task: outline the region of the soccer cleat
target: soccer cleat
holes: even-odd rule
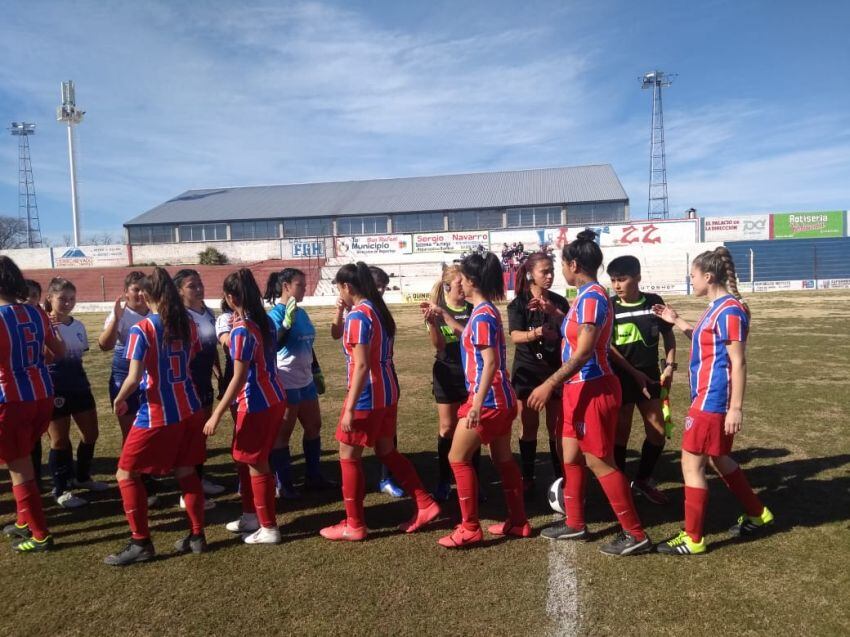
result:
[[[669,503],[669,498],[661,491],[657,487],[654,481],[651,479],[635,480],[631,483],[631,488],[635,493],[644,497],[652,503],[659,505],[663,505]]]
[[[320,530],[320,535],[325,538],[334,541],[360,541],[365,539],[368,532],[365,526],[357,528],[348,526],[346,519],[338,524],[326,527]]]
[[[84,489],[93,492],[100,492],[108,490],[111,487],[108,483],[91,479],[82,481],[78,480],[74,480],[72,483],[74,487]]]
[[[647,534],[642,540],[637,540],[634,536],[627,532],[623,531],[611,542],[603,545],[599,547],[600,552],[609,555],[626,556],[651,552],[653,545]]]
[[[243,534],[249,534],[254,532],[260,528],[259,522],[256,513],[243,513],[239,519],[230,522],[225,525],[226,530],[232,533]]]
[[[125,566],[150,560],[155,556],[155,548],[150,540],[137,541],[132,539],[121,552],[107,556],[104,560],[104,564],[112,566]]]
[[[759,516],[753,516],[743,515],[739,517],[737,523],[729,529],[730,534],[737,537],[748,536],[763,531],[766,526],[771,525],[774,521],[774,517],[771,511],[764,505],[762,512]]]
[[[418,509],[412,518],[408,521],[399,525],[399,529],[407,533],[412,533],[420,529],[434,520],[439,517],[441,510],[437,502],[433,501],[430,505],[422,509]]]
[[[339,484],[335,481],[320,475],[313,477],[306,477],[304,484],[304,488],[308,490],[318,491],[338,488]]]
[[[215,501],[209,498],[205,498],[204,505],[204,510],[208,510],[215,509],[216,505]],[[181,494],[179,501],[179,508],[184,511],[186,508],[184,497]]]
[[[52,550],[54,547],[54,542],[51,535],[47,535],[44,539],[39,540],[32,537],[24,538],[14,541],[12,545],[13,550],[19,553],[44,552]]]
[[[204,533],[197,535],[193,535],[191,534],[177,541],[174,545],[175,551],[180,554],[189,554],[187,553],[199,554],[207,551],[207,543]]]
[[[20,527],[16,522],[14,523],[10,523],[3,527],[3,534],[10,538],[17,539],[27,539],[31,537],[31,533],[26,523]]]
[[[405,493],[403,489],[396,484],[391,478],[387,478],[380,481],[378,487],[378,491],[386,494],[394,498],[399,498],[404,497]]]
[[[286,500],[294,500],[300,498],[301,495],[292,483],[281,483],[276,488],[276,497]]]
[[[448,481],[443,483],[439,483],[436,488],[432,494],[432,496],[436,501],[441,502],[445,502],[449,500],[451,496],[452,489],[452,485]]]
[[[531,536],[532,532],[532,527],[528,521],[521,525],[512,525],[511,521],[508,520],[504,522],[494,524],[488,527],[488,531],[495,536],[511,536],[523,538],[527,538]]]
[[[244,544],[280,544],[282,540],[281,534],[279,528],[275,526],[276,527],[261,527],[254,532],[243,537]]]
[[[688,534],[684,531],[680,531],[678,535],[659,544],[656,548],[658,553],[670,555],[695,555],[707,552],[707,547],[704,536],[699,542],[694,542]]]
[[[483,539],[483,531],[479,528],[473,531],[466,528],[460,523],[451,534],[439,539],[437,543],[445,548],[454,549],[463,548],[480,543]]]
[[[225,491],[225,487],[209,480],[205,478],[202,481],[202,485],[203,491],[205,495],[219,495]]]
[[[57,504],[64,508],[70,509],[77,508],[87,505],[88,501],[75,495],[71,492],[67,491],[56,497]]]
[[[553,540],[562,540],[585,539],[588,534],[587,528],[583,527],[579,529],[567,525],[566,520],[564,519],[546,528],[541,531],[541,536]]]

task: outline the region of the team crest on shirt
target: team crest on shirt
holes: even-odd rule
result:
[[[692,417],[688,416],[685,419],[685,431],[690,430],[694,423],[694,419]]]
[[[574,424],[574,428],[578,439],[583,439],[585,435],[586,427],[586,422],[578,422]]]
[[[54,399],[54,404],[55,408],[60,409],[64,406],[66,400],[64,397],[60,396],[56,396]]]

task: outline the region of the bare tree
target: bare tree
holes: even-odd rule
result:
[[[100,236],[102,245],[113,245],[116,241],[114,235],[108,231],[103,231]]]
[[[23,220],[15,217],[7,216],[0,216],[0,249],[12,249],[21,247],[26,245],[26,225]]]

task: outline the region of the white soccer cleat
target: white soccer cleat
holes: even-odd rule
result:
[[[75,495],[70,491],[62,494],[56,498],[56,501],[61,507],[70,509],[77,508],[87,505],[88,501]]]
[[[230,522],[225,525],[226,530],[232,533],[243,534],[248,534],[253,533],[260,528],[258,519],[255,513],[243,513],[239,519]]]
[[[248,535],[244,536],[243,541],[247,544],[279,544],[281,541],[281,534],[278,527],[266,528],[268,527],[261,527],[254,532]]]

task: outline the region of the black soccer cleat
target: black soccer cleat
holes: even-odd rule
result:
[[[574,540],[585,539],[589,535],[586,527],[578,529],[568,526],[565,519],[546,528],[541,531],[541,536],[551,540]]]
[[[634,536],[624,530],[611,542],[603,545],[599,547],[600,552],[609,555],[623,556],[634,555],[645,553],[652,551],[653,545],[647,534],[643,540],[637,540]]]
[[[180,554],[186,554],[190,553],[197,554],[203,553],[207,551],[207,543],[204,533],[197,535],[193,535],[191,534],[177,541],[174,546],[176,552]]]
[[[133,564],[147,561],[155,557],[155,550],[152,542],[149,540],[131,540],[121,552],[110,555],[104,559],[104,564],[112,566],[127,566]]]

